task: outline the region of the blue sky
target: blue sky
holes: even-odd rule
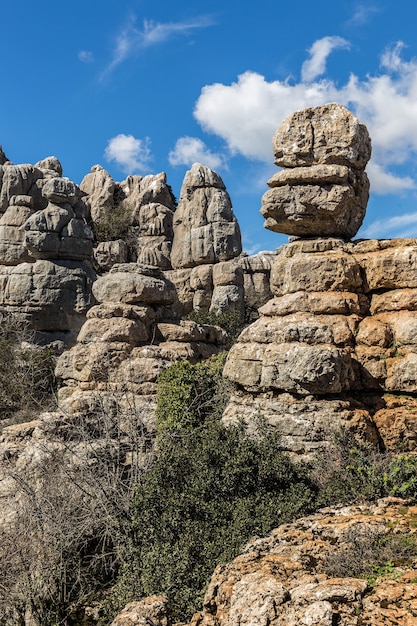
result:
[[[130,173],[147,174],[165,171],[177,197],[186,170],[197,160],[221,173],[240,223],[246,252],[276,248],[288,238],[264,230],[259,210],[267,179],[275,172],[271,144],[273,132],[288,114],[301,108],[337,101],[347,106],[368,126],[373,142],[373,156],[367,170],[371,180],[371,194],[366,219],[358,235],[371,238],[417,236],[417,40],[415,34],[417,7],[411,0],[352,1],[334,0],[286,2],[268,0],[259,2],[214,0],[208,3],[179,0],[73,0],[69,2],[19,0],[13,3],[4,1],[1,8],[2,71],[0,109],[0,142],[10,161],[32,163],[53,154],[63,163],[64,173],[78,184],[95,163],[100,163],[120,182]]]

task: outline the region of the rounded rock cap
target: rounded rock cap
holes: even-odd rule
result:
[[[276,166],[291,168],[316,164],[336,164],[345,165],[358,169],[364,169],[371,156],[371,140],[367,129],[348,109],[337,103],[329,103],[319,107],[309,108],[298,111],[287,117],[277,130],[273,138],[273,148]]]

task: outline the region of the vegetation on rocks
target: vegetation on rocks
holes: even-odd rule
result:
[[[12,314],[2,314],[0,321],[0,408],[2,425],[7,424],[10,420],[19,421],[30,418],[31,413],[36,413],[41,407],[45,409],[52,403],[54,385],[54,369],[55,359],[53,351],[47,348],[41,348],[30,343],[33,334],[26,324],[19,322]]]
[[[93,225],[93,231],[97,242],[108,241],[112,241],[120,239],[128,239],[129,229],[132,219],[132,208],[128,203],[121,201],[114,206],[111,211],[107,211]]]
[[[199,607],[214,566],[231,560],[252,536],[263,536],[273,528],[325,505],[370,500],[387,495],[398,495],[416,500],[417,457],[382,453],[341,432],[325,463],[314,468],[294,463],[282,452],[279,433],[260,420],[256,436],[248,437],[243,424],[225,429],[220,420],[229,385],[222,377],[224,354],[200,363],[177,362],[160,375],[157,412],[157,455],[133,405],[128,417],[117,415],[110,402],[98,402],[95,412],[82,417],[41,424],[49,440],[39,450],[45,460],[41,477],[14,472],[12,463],[8,479],[14,481],[20,516],[7,528],[3,528],[0,538],[0,602],[4,616],[0,624],[18,624],[29,610],[34,624],[80,624],[85,619],[84,606],[100,603],[100,608],[92,623],[108,624],[126,602],[156,593],[168,596],[174,620],[187,620]],[[394,554],[414,555],[415,548],[405,536],[397,547],[376,536],[370,543],[379,555],[371,560],[368,570],[359,563],[354,570],[371,579],[375,572],[387,571],[395,561]],[[131,465],[125,465],[126,451],[130,451]],[[346,561],[347,555],[338,555],[339,562]]]

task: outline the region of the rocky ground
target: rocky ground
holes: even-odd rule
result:
[[[388,498],[372,504],[324,509],[316,514],[279,527],[266,537],[253,539],[234,561],[216,568],[205,596],[202,611],[196,614],[187,626],[335,626],[414,626],[417,622],[417,548],[407,549],[417,538],[417,506],[411,506],[399,499]],[[128,605],[111,626],[129,626],[147,624],[155,626],[169,626],[168,607],[164,598],[156,597]],[[389,558],[389,552],[379,555],[377,546],[388,546],[395,543],[396,557]],[[398,547],[402,543],[402,554]]]

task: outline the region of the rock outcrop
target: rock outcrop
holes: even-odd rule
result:
[[[316,213],[282,212],[283,225],[275,221],[271,228],[285,232],[294,232],[292,224],[296,224],[297,234],[307,234],[318,238],[301,238],[282,247],[272,267],[270,286],[275,297],[260,308],[260,319],[243,331],[230,353],[223,373],[238,385],[223,416],[226,424],[242,416],[252,428],[259,414],[282,431],[284,446],[292,453],[307,457],[327,445],[336,430],[343,426],[355,432],[363,439],[391,448],[400,446],[413,451],[417,446],[416,401],[405,394],[417,394],[417,307],[414,300],[414,292],[417,286],[414,269],[417,252],[417,240],[398,240],[346,242],[343,238],[325,237],[332,231],[326,226],[333,224],[340,237],[349,237],[349,230],[338,230],[341,223],[353,223],[357,214],[363,217],[365,207],[341,205],[335,212],[328,195],[325,203],[328,218]],[[304,165],[318,167],[349,168],[365,176],[362,170],[371,152],[367,130],[340,105],[327,105],[294,114],[280,126],[274,138],[274,147],[278,164],[292,167],[289,176],[300,169],[305,181],[310,181],[315,172],[308,174]],[[272,197],[280,207],[279,192],[264,196],[262,212]],[[288,176],[285,170],[277,176]],[[329,187],[341,185],[333,181]]]
[[[261,213],[266,219],[265,226],[273,231],[304,237],[338,237],[349,240],[356,234],[364,218],[369,194],[369,182],[364,169],[371,155],[371,143],[367,129],[346,108],[334,103],[320,107],[302,110],[289,116],[278,129],[273,140],[275,164],[284,168],[267,182],[271,189],[263,195]]]
[[[136,408],[140,407],[142,417],[152,431],[153,425],[157,377],[168,365],[179,360],[199,361],[221,351],[227,339],[225,332],[220,328],[188,321],[180,321],[170,308],[176,297],[175,287],[158,268],[130,263],[113,266],[109,273],[97,279],[93,286],[93,293],[99,304],[88,311],[87,320],[79,333],[76,346],[61,355],[57,363],[56,374],[63,382],[59,395],[60,406],[70,414],[88,409],[105,396],[123,403],[133,398]]]
[[[104,226],[104,231],[116,231],[124,224],[125,236],[129,243],[122,260],[152,265],[164,270],[171,268],[171,249],[173,237],[173,213],[175,209],[174,198],[170,188],[167,184],[165,173],[142,177],[138,175],[132,176],[119,183],[115,182],[107,171],[99,165],[94,165],[90,173],[86,175],[79,186],[86,195],[84,200],[87,206],[90,219],[98,230]],[[108,271],[110,258],[107,254],[103,264],[103,244],[109,246],[109,242],[104,242],[95,250],[95,260],[98,271]]]
[[[171,258],[172,266],[177,269],[197,266],[203,264],[210,264],[229,260],[239,255],[242,250],[241,245],[240,230],[232,209],[231,201],[221,177],[210,169],[196,163],[186,174],[182,185],[179,204],[174,217],[174,238]]]
[[[155,266],[165,271],[178,290],[175,309],[179,315],[185,315],[193,310],[221,312],[228,310],[238,311],[243,320],[245,310],[254,311],[271,297],[269,281],[272,253],[264,253],[250,257],[240,255],[242,250],[239,226],[233,212],[231,201],[221,177],[211,169],[197,163],[185,174],[178,209],[164,173],[151,176],[130,176],[123,182],[115,182],[107,171],[96,164],[81,183],[88,214],[97,233],[104,235],[124,225],[124,239],[98,242],[94,249],[95,267],[100,274],[110,270],[113,265],[130,261]],[[217,263],[222,266],[214,272]]]
[[[395,499],[385,499],[374,505],[351,506],[338,509],[326,509],[317,514],[279,527],[266,537],[252,540],[235,560],[228,564],[217,566],[205,596],[203,611],[195,615],[189,626],[308,626],[390,626],[394,624],[413,626],[417,618],[417,561],[415,556],[392,564],[391,573],[377,570],[372,583],[364,576],[329,573],[329,562],[335,562],[339,554],[339,571],[354,569],[350,559],[360,560],[360,548],[364,550],[379,539],[387,544],[398,537],[416,537],[415,523],[417,508]]]
[[[85,219],[85,209],[79,188],[67,178],[62,178],[62,166],[55,157],[49,157],[35,165],[14,165],[7,161],[0,165],[0,274],[1,278],[0,309],[6,313],[12,313],[25,322],[36,332],[36,340],[42,343],[55,343],[61,347],[73,342],[85,318],[85,313],[92,303],[91,285],[95,278],[90,262],[92,254],[93,234]]]

